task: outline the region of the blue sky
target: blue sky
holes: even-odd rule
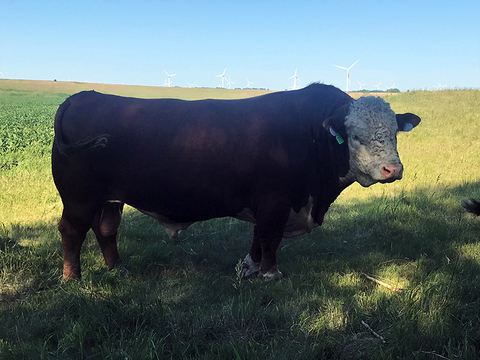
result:
[[[369,90],[379,83],[382,89],[394,85],[401,90],[431,89],[439,83],[450,88],[480,88],[480,1],[408,1],[329,1],[185,1],[181,0],[169,1],[50,1],[1,0],[0,5],[0,72],[0,78],[71,81],[160,86],[167,80],[164,70],[176,76],[171,78],[173,86],[187,87],[188,83],[213,88],[220,84],[219,75],[226,69],[226,74],[234,83],[232,87],[247,87],[247,77],[254,87],[283,90],[293,85],[291,77],[297,68],[298,85],[302,87],[317,81],[332,84],[345,91],[346,71],[332,65],[347,67],[360,60],[350,71],[351,89],[358,90],[360,81]]]

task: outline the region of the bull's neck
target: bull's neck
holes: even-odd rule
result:
[[[321,131],[317,132],[317,138],[312,142],[315,156],[314,187],[313,185],[314,192],[313,196],[314,200],[313,214],[314,218],[319,225],[322,223],[325,214],[330,206],[344,189],[353,183],[350,175],[349,166],[349,152],[347,140],[340,145],[335,137],[322,127]]]

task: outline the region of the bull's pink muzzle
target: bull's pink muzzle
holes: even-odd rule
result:
[[[383,176],[384,176],[387,181],[392,181],[401,179],[403,175],[403,165],[401,164],[399,165],[389,165],[382,167],[381,171]]]

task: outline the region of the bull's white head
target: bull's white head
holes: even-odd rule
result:
[[[382,98],[372,97],[363,97],[353,102],[349,108],[343,125],[335,119],[328,119],[323,123],[330,133],[338,138],[346,135],[349,149],[349,162],[350,168],[347,177],[351,180],[356,181],[366,188],[377,182],[386,183],[401,179],[403,174],[403,166],[398,155],[396,135],[398,131],[409,131],[419,124],[420,118],[413,114],[395,114],[388,104]]]

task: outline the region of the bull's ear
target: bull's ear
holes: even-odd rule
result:
[[[344,142],[347,138],[346,130],[345,128],[344,121],[334,116],[328,118],[323,122],[323,126],[332,136],[336,138],[339,143],[340,144]]]
[[[403,131],[407,132],[410,131],[420,123],[421,119],[417,115],[410,113],[407,113],[403,114],[396,114],[396,118],[398,126],[398,131]]]

